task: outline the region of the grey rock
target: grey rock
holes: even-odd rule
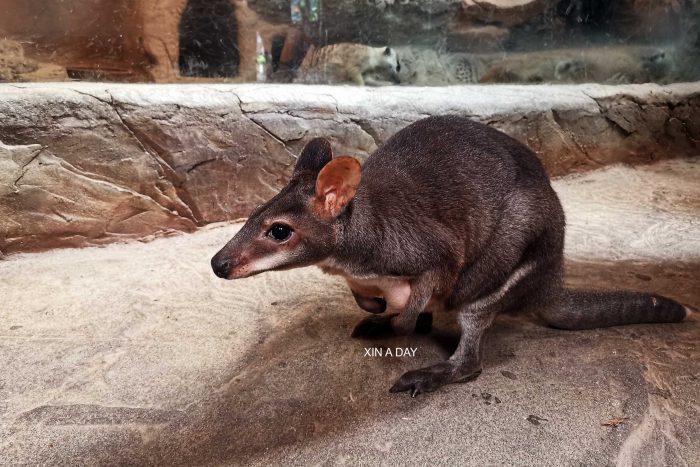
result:
[[[318,43],[355,42],[365,43],[377,46],[386,45],[408,44],[437,45],[445,42],[445,31],[451,21],[455,20],[463,0],[337,0],[332,2],[323,2],[319,20],[321,25],[313,24],[307,31]],[[248,6],[262,17],[272,21],[284,23],[290,21],[290,3],[286,0],[248,0]]]
[[[4,254],[66,246],[85,246],[191,230],[208,223],[241,218],[284,186],[299,151],[314,136],[330,137],[336,153],[365,158],[399,129],[427,115],[454,114],[467,116],[497,127],[528,145],[538,154],[551,176],[583,171],[613,163],[647,163],[665,158],[693,156],[698,153],[700,84],[604,86],[461,86],[424,88],[395,86],[379,89],[349,87],[286,85],[134,85],[60,83],[44,84],[0,85],[0,249]]]
[[[507,27],[511,27],[526,22],[543,13],[556,7],[558,0],[463,0],[461,15],[464,19],[490,24],[497,24]]]

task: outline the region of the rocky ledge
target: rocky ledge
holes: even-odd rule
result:
[[[699,153],[700,136],[700,83],[667,85],[485,86],[361,88],[288,85],[136,85],[58,83],[50,84],[0,84],[0,253],[100,244],[127,239],[141,239],[174,231],[192,231],[203,224],[244,217],[252,207],[271,196],[283,185],[302,146],[314,136],[330,137],[337,152],[364,158],[395,132],[419,118],[439,114],[457,114],[471,117],[506,131],[536,151],[553,177],[618,162],[645,163],[665,158],[690,156]]]

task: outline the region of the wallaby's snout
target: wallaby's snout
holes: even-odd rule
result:
[[[221,251],[211,258],[211,266],[214,273],[217,277],[225,279],[229,278],[231,262],[228,258],[221,254]]]
[[[231,240],[212,257],[211,262],[211,266],[214,273],[217,277],[228,280],[244,278],[256,273],[254,256],[265,256],[265,252],[256,252],[256,243],[255,239],[251,237],[249,230],[245,225]]]
[[[257,273],[254,262],[247,259],[241,255],[231,255],[230,250],[225,247],[211,258],[211,266],[214,273],[217,277],[228,280],[244,278]]]

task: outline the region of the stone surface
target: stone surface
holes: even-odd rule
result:
[[[27,56],[41,62],[45,62],[36,75],[22,77],[33,80],[40,81],[50,78],[58,78],[55,67],[67,68],[75,71],[77,76],[96,76],[96,72],[110,81],[149,81],[149,76],[146,71],[149,58],[143,47],[142,30],[137,2],[129,0],[4,0],[0,17],[0,37],[7,37],[23,43]]]
[[[158,168],[150,159],[132,160],[128,163],[109,167],[107,175],[91,172],[92,167],[100,165],[99,159],[89,161],[61,159],[40,145],[18,146],[7,146],[0,143],[0,198],[4,201],[0,206],[0,228],[3,234],[1,244],[11,252],[15,245],[38,244],[45,248],[60,246],[82,246],[107,240],[137,238],[157,232],[164,233],[171,231],[192,231],[196,227],[190,218],[178,215],[177,208],[188,214],[190,209],[178,200],[173,186],[159,179]]]
[[[672,259],[684,263],[690,263],[696,260],[700,252],[700,196],[700,158],[696,157],[685,160],[671,160],[651,166],[634,169],[627,166],[614,166],[602,171],[595,171],[582,176],[578,174],[567,175],[555,182],[555,187],[567,210],[567,237],[566,252],[569,257],[588,261],[626,260],[653,263],[663,263]],[[584,216],[585,211],[592,213],[592,219]]]
[[[69,79],[130,82],[255,81],[256,34],[260,32],[266,51],[274,53],[273,40],[279,44],[302,31],[316,46],[339,42],[356,42],[378,46],[411,47],[474,53],[546,50],[599,42],[604,36],[609,44],[674,44],[680,49],[673,58],[676,70],[669,81],[687,81],[699,79],[700,63],[697,55],[697,2],[670,0],[626,0],[617,2],[537,0],[338,0],[320,6],[320,22],[292,26],[289,0],[220,0],[235,7],[236,33],[221,35],[219,43],[235,38],[240,57],[239,75],[223,78],[181,77],[178,71],[181,15],[188,0],[4,0],[0,26],[0,35],[22,43],[30,59],[37,60],[39,68],[36,72],[21,74],[0,72],[0,79],[38,81]],[[214,25],[221,15],[211,0],[191,0],[199,3],[203,11],[194,27],[206,39],[221,30]]]
[[[697,2],[679,2],[675,0],[626,0],[617,2],[602,2],[598,4],[591,2],[560,2],[560,11],[569,7],[568,17],[571,22],[584,23],[588,21],[607,24],[609,28],[628,40],[637,41],[642,41],[647,43],[675,41],[678,37],[678,29],[681,24],[681,20],[693,8],[697,6]]]
[[[695,1],[686,13],[684,13],[680,28],[681,30],[681,44],[678,48],[676,59],[676,68],[674,72],[676,80],[691,81],[696,81],[700,80],[700,2]]]
[[[41,62],[38,72],[22,74],[19,78],[27,81],[68,80],[65,70],[69,70],[71,78],[85,80],[135,82],[165,82],[188,81],[179,76],[178,63],[180,18],[187,0],[66,0],[59,1],[31,0],[5,0],[0,18],[0,37],[9,37],[29,45],[27,53]],[[271,50],[272,37],[278,34],[286,34],[289,29],[288,18],[281,24],[272,24],[259,17],[248,6],[246,0],[231,0],[235,7],[239,33],[237,39],[241,58],[239,80],[255,81],[255,33],[261,32],[267,50]],[[15,81],[19,76],[3,77],[2,54],[0,50],[0,81]]]
[[[481,23],[493,24],[497,24],[507,28],[523,23],[527,22],[533,18],[557,6],[558,0],[463,0],[462,5],[461,16],[470,21],[477,21]]]
[[[477,380],[413,399],[387,391],[401,373],[446,357],[456,344],[457,331],[450,315],[438,315],[434,334],[368,342],[348,338],[354,323],[364,317],[342,282],[313,268],[266,274],[230,283],[214,277],[208,260],[237,229],[236,225],[215,225],[194,233],[149,242],[13,255],[0,262],[1,319],[0,326],[0,463],[10,465],[428,465],[698,465],[700,461],[700,360],[698,319],[678,324],[643,325],[575,332],[546,329],[527,316],[500,316],[486,338],[486,368]],[[567,236],[568,282],[579,287],[620,287],[664,293],[692,306],[700,307],[698,226],[699,160],[661,162],[649,167],[616,167],[554,181],[570,225]],[[418,347],[415,358],[365,358],[364,347]],[[41,148],[31,147],[14,152],[20,164]],[[617,427],[603,425],[620,418]]]
[[[21,44],[15,41],[4,39],[0,39],[0,82],[9,81],[15,81],[22,80],[22,75],[36,71],[38,65],[32,60],[25,57],[24,50]]]
[[[178,66],[180,40],[179,33],[180,18],[188,0],[164,0],[156,2],[148,0],[139,0],[136,4],[136,8],[139,13],[139,22],[143,30],[143,39],[144,47],[151,59],[148,71],[156,82],[202,81],[195,79],[180,78]],[[271,42],[274,36],[288,34],[291,29],[288,18],[276,23],[267,21],[250,8],[245,0],[230,0],[234,7],[237,24],[237,42],[240,58],[238,77],[225,81],[256,81],[256,33],[260,33],[266,50],[272,50]],[[212,26],[204,24],[204,29]],[[216,14],[213,9],[211,15]]]
[[[454,20],[459,11],[461,0],[335,0],[332,4],[324,3],[321,8],[319,24],[312,24],[307,30],[319,44],[343,42],[359,42],[379,46],[388,44],[401,46],[406,44],[436,46],[443,43],[445,31],[449,23]],[[261,17],[276,22],[290,22],[290,3],[286,0],[248,0],[247,4]]]
[[[178,62],[179,58],[179,40],[178,25],[187,0],[162,0],[157,2],[139,1],[136,6],[138,13],[138,21],[142,25],[143,43],[144,50],[151,57],[149,71],[156,82],[175,82],[179,76]]]
[[[330,138],[337,154],[349,154],[363,159],[399,129],[427,115],[454,114],[469,116],[501,129],[533,148],[553,176],[587,170],[615,162],[646,163],[661,159],[698,154],[700,127],[696,116],[700,105],[700,84],[625,86],[459,86],[443,88],[390,87],[381,89],[287,85],[113,85],[77,84],[0,85],[0,164],[7,168],[0,181],[0,251],[7,253],[63,246],[81,246],[148,236],[174,230],[190,231],[197,225],[245,217],[253,207],[274,195],[284,184],[303,145],[316,135]],[[24,158],[38,150],[35,144],[44,148],[28,161]]]

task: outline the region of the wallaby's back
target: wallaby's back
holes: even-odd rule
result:
[[[559,240],[554,250],[563,248],[564,215],[558,199],[550,185],[542,164],[532,152],[516,140],[490,127],[461,117],[448,116],[428,118],[412,124],[392,137],[369,158],[363,167],[362,179],[353,204],[353,221],[348,228],[366,231],[380,231],[382,242],[396,242],[374,250],[377,266],[394,262],[397,251],[402,251],[405,273],[428,269],[441,262],[454,262],[461,266],[482,253],[496,232],[511,227],[511,235],[522,235],[518,242],[546,230],[551,230]],[[516,205],[519,212],[509,216],[506,205]]]
[[[541,163],[534,153],[521,143],[496,129],[462,117],[444,116],[424,119],[409,126],[392,137],[368,159],[363,168],[362,179],[353,204],[355,224],[349,227],[359,232],[380,231],[371,255],[362,259],[366,267],[381,273],[400,275],[414,275],[444,265],[458,270],[443,277],[455,277],[450,305],[457,305],[489,291],[507,277],[517,265],[527,261],[533,261],[533,271],[516,286],[508,298],[508,306],[535,306],[540,315],[551,325],[562,328],[585,328],[644,322],[681,321],[688,312],[675,301],[656,295],[622,291],[592,291],[563,289],[563,255],[565,220],[563,210]],[[481,267],[490,267],[491,277],[482,279],[473,266],[479,263],[480,258],[488,258]],[[482,284],[465,291],[458,285],[460,275]],[[351,249],[349,256],[361,257],[359,252]],[[500,268],[505,262],[514,266]],[[368,242],[377,237],[367,235]]]
[[[532,308],[551,326],[574,329],[638,323],[682,321],[688,311],[669,298],[639,292],[570,290],[563,287],[564,212],[539,160],[526,146],[491,127],[456,116],[424,118],[400,131],[369,157],[363,168],[353,157],[333,157],[330,142],[319,137],[306,144],[287,186],[272,199],[255,210],[236,236],[212,258],[212,269],[221,278],[242,278],[265,271],[316,264],[329,273],[344,276],[359,307],[376,315],[359,322],[352,336],[377,338],[389,334],[405,334],[430,327],[425,312],[446,310],[456,317],[462,331],[458,347],[447,361],[405,373],[391,388],[392,392],[409,391],[413,395],[434,390],[445,384],[466,381],[477,376],[482,370],[483,336],[497,313],[510,309]]]

